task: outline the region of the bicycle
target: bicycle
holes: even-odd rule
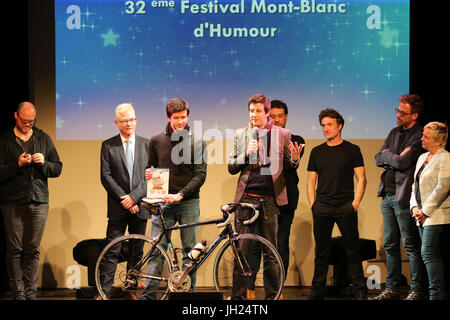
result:
[[[280,255],[273,245],[266,239],[255,234],[237,234],[232,223],[232,213],[239,208],[250,208],[254,213],[253,218],[240,222],[246,225],[253,223],[258,218],[261,204],[235,203],[221,206],[223,218],[167,227],[161,206],[165,203],[161,202],[147,203],[146,207],[154,214],[161,216],[162,231],[154,238],[137,234],[124,235],[115,239],[105,246],[98,258],[95,270],[95,280],[97,289],[102,299],[108,299],[129,293],[142,294],[146,284],[150,282],[154,284],[153,289],[146,288],[145,295],[152,294],[155,299],[165,299],[169,292],[180,292],[189,291],[191,284],[190,278],[224,240],[226,241],[219,250],[214,262],[213,273],[214,286],[216,290],[222,292],[225,297],[231,296],[234,281],[245,281],[251,277],[255,278],[255,296],[257,300],[268,299],[279,299],[284,283],[284,268]],[[170,231],[186,228],[212,224],[216,224],[218,228],[224,228],[214,240],[207,247],[203,248],[205,243],[198,244],[187,253],[179,248],[174,248],[170,236]],[[102,285],[104,277],[108,273],[103,271],[112,258],[116,260],[116,267],[113,271],[109,271],[109,275],[113,280],[112,286],[119,292],[108,297],[107,293]],[[163,272],[147,272],[152,269],[158,259],[163,261]],[[191,263],[186,265],[183,271],[180,265],[180,256],[188,254]],[[264,259],[257,259],[262,265],[252,266],[251,254],[262,254]],[[167,240],[167,251],[160,243],[164,236]],[[266,286],[272,289],[265,290]]]

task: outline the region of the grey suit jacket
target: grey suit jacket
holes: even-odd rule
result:
[[[289,146],[291,139],[291,132],[287,129],[275,126],[274,125],[270,131],[271,136],[270,151],[270,173],[272,178],[277,205],[283,206],[288,204],[285,178],[283,172],[283,168],[293,168],[299,166],[292,161]],[[238,202],[244,193],[252,167],[245,155],[249,141],[252,136],[252,128],[246,128],[238,129],[235,133],[233,150],[229,157],[228,165],[228,169],[231,174],[235,174],[240,173],[235,196],[234,202]]]
[[[120,216],[129,213],[129,210],[124,209],[120,203],[122,196],[130,195],[139,207],[138,217],[145,219],[150,217],[148,211],[140,205],[140,200],[146,196],[147,188],[147,183],[145,179],[145,171],[148,161],[149,140],[140,136],[136,135],[135,146],[133,174],[132,187],[130,191],[130,177],[126,165],[125,154],[120,134],[102,142],[101,155],[101,182],[107,193],[107,211],[108,217]]]
[[[420,175],[420,193],[422,201],[422,211],[428,217],[425,221],[424,226],[429,225],[447,224],[450,223],[450,201],[449,197],[450,185],[450,153],[442,148],[433,156]],[[430,152],[426,152],[420,156],[417,163],[414,175],[414,183],[412,189],[410,204],[411,209],[414,207],[418,206],[415,194],[416,194],[417,187],[416,176]]]

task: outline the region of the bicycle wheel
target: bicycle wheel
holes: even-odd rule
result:
[[[255,300],[277,300],[281,293],[284,282],[284,267],[280,256],[278,252],[270,242],[264,238],[254,234],[239,234],[235,240],[229,241],[221,247],[216,257],[214,264],[214,282],[216,290],[223,292],[225,297],[238,298],[245,298],[247,289],[255,289]]]
[[[160,244],[155,245],[151,239],[143,235],[136,234],[120,236],[110,242],[102,251],[97,260],[95,271],[95,280],[97,289],[100,295],[104,299],[116,299],[125,298],[130,294],[134,294],[138,297],[149,299],[164,299],[168,292],[167,282],[168,276],[172,270],[170,260],[167,254]]]

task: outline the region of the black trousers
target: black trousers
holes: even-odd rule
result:
[[[236,211],[235,229],[239,234],[248,233],[258,234],[266,239],[277,249],[277,235],[278,225],[277,225],[279,210],[274,197],[264,196],[265,201],[259,217],[256,221],[249,225],[245,225],[240,222],[250,219],[252,215],[250,209],[246,208],[240,209]],[[273,299],[280,284],[279,271],[275,263],[275,257],[261,248],[256,248],[253,241],[244,240],[240,242],[239,251],[241,255],[245,257],[251,268],[255,273],[258,269],[262,257],[263,259],[263,271],[265,295],[265,299],[269,300]],[[254,289],[254,278],[250,279],[242,275],[236,263],[233,270],[233,285],[231,299],[236,300],[246,300],[247,287]],[[244,195],[239,202],[257,204],[259,199]]]
[[[363,289],[365,286],[364,275],[360,255],[358,241],[359,238],[357,212],[354,211],[351,201],[342,204],[337,206],[332,206],[316,201],[312,207],[314,226],[313,231],[316,244],[315,255],[315,263],[314,274],[312,282],[312,291],[318,294],[326,295],[326,279],[328,271],[332,231],[335,223],[337,224],[342,235],[344,243],[344,246],[347,257],[350,279],[356,289]]]
[[[129,213],[116,217],[110,217],[108,221],[106,236],[108,241],[109,242],[125,234],[127,227],[128,227],[128,234],[145,234],[147,221],[139,218],[134,214]],[[117,245],[111,250],[110,250],[105,263],[102,268],[102,274],[104,275],[102,279],[102,286],[105,292],[109,297],[110,291],[114,281],[114,276],[119,257],[121,250],[121,246]],[[142,250],[143,242],[138,240],[137,245],[132,245],[131,259],[130,263],[133,264],[142,258]]]

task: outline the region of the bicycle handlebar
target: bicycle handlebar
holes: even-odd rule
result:
[[[249,208],[254,211],[254,215],[249,219],[242,222],[244,225],[248,225],[254,222],[259,216],[260,209],[263,207],[261,203],[256,204],[235,202],[235,203],[225,204],[221,206],[221,210],[223,214],[223,222],[217,224],[218,229],[226,225],[231,223],[231,214],[236,211],[239,207],[242,208]],[[165,203],[159,199],[155,199],[143,198],[141,202],[153,215],[159,215],[161,212],[161,206]]]
[[[239,203],[234,203],[222,205],[221,208],[225,221],[222,223],[217,224],[218,229],[219,228],[223,227],[231,222],[231,215],[238,207],[249,208],[253,210],[255,214],[249,219],[244,221],[243,222],[244,225],[248,225],[254,222],[259,216],[259,211],[261,208],[261,204],[241,203],[237,202]]]

